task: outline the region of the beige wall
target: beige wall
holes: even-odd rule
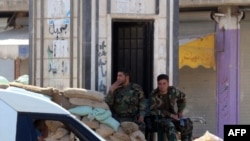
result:
[[[186,66],[179,70],[179,87],[182,91],[186,93],[187,97],[187,107],[184,112],[184,115],[188,117],[202,117],[206,120],[207,124],[202,124],[198,122],[194,122],[193,136],[196,137],[203,135],[207,130],[212,133],[216,135],[216,127],[217,129],[216,122],[217,122],[216,115],[216,71],[212,69],[207,69],[203,67],[199,67],[194,69]],[[195,12],[191,13],[189,12],[187,13],[180,13],[179,34],[179,42],[180,46],[183,42],[191,41],[200,37],[202,37],[215,32],[215,22],[210,19],[210,12]]]
[[[179,87],[182,91],[186,93],[187,97],[187,107],[184,113],[185,116],[190,117],[195,116],[202,117],[206,120],[207,124],[201,124],[197,122],[194,123],[194,127],[193,132],[194,137],[200,136],[204,134],[207,130],[211,133],[216,134],[216,101],[216,73],[214,70],[201,67],[194,69],[187,67],[183,67],[185,68],[180,69],[179,76]]]

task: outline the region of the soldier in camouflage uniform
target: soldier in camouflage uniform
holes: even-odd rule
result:
[[[120,122],[127,121],[135,122],[139,124],[144,122],[144,118],[146,111],[146,106],[144,93],[142,89],[138,84],[132,83],[130,82],[130,78],[129,71],[125,69],[119,69],[117,75],[117,81],[112,84],[106,97],[105,98],[106,103],[108,104],[111,110],[114,117]]]
[[[164,129],[166,134],[169,141],[177,141],[176,134],[178,129],[180,132],[180,120],[183,116],[183,111],[186,105],[186,99],[185,94],[176,88],[172,86],[169,86],[169,80],[168,75],[162,74],[160,74],[157,78],[157,83],[158,87],[152,91],[152,92],[149,98],[150,114],[152,116],[154,116],[158,118],[156,119],[161,119],[159,122]],[[187,140],[187,141],[191,140],[192,133],[190,134],[181,133],[181,139],[182,141]],[[176,108],[174,107],[177,106]]]

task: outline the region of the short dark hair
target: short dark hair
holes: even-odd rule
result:
[[[117,72],[121,72],[125,74],[126,76],[130,76],[130,70],[126,68],[119,68]]]
[[[159,81],[163,79],[167,80],[168,82],[169,80],[169,79],[168,75],[164,74],[160,74],[159,76],[158,74],[157,81]]]

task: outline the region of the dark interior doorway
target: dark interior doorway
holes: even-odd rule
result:
[[[123,67],[130,69],[131,77],[131,81],[141,85],[143,88],[146,98],[147,98],[149,94],[152,90],[153,78],[153,34],[153,20],[113,20],[112,25],[112,82],[116,81],[117,69]]]

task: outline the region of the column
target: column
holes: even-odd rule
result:
[[[238,124],[239,120],[239,97],[240,93],[239,86],[239,47],[240,49],[239,42],[239,30],[240,32],[239,22],[242,16],[242,13],[238,11],[238,7],[224,6],[226,7],[219,7],[219,13],[213,13],[212,16],[217,23],[216,30],[216,47],[217,67],[217,109],[217,135],[223,139],[224,133],[224,125],[229,124]]]

